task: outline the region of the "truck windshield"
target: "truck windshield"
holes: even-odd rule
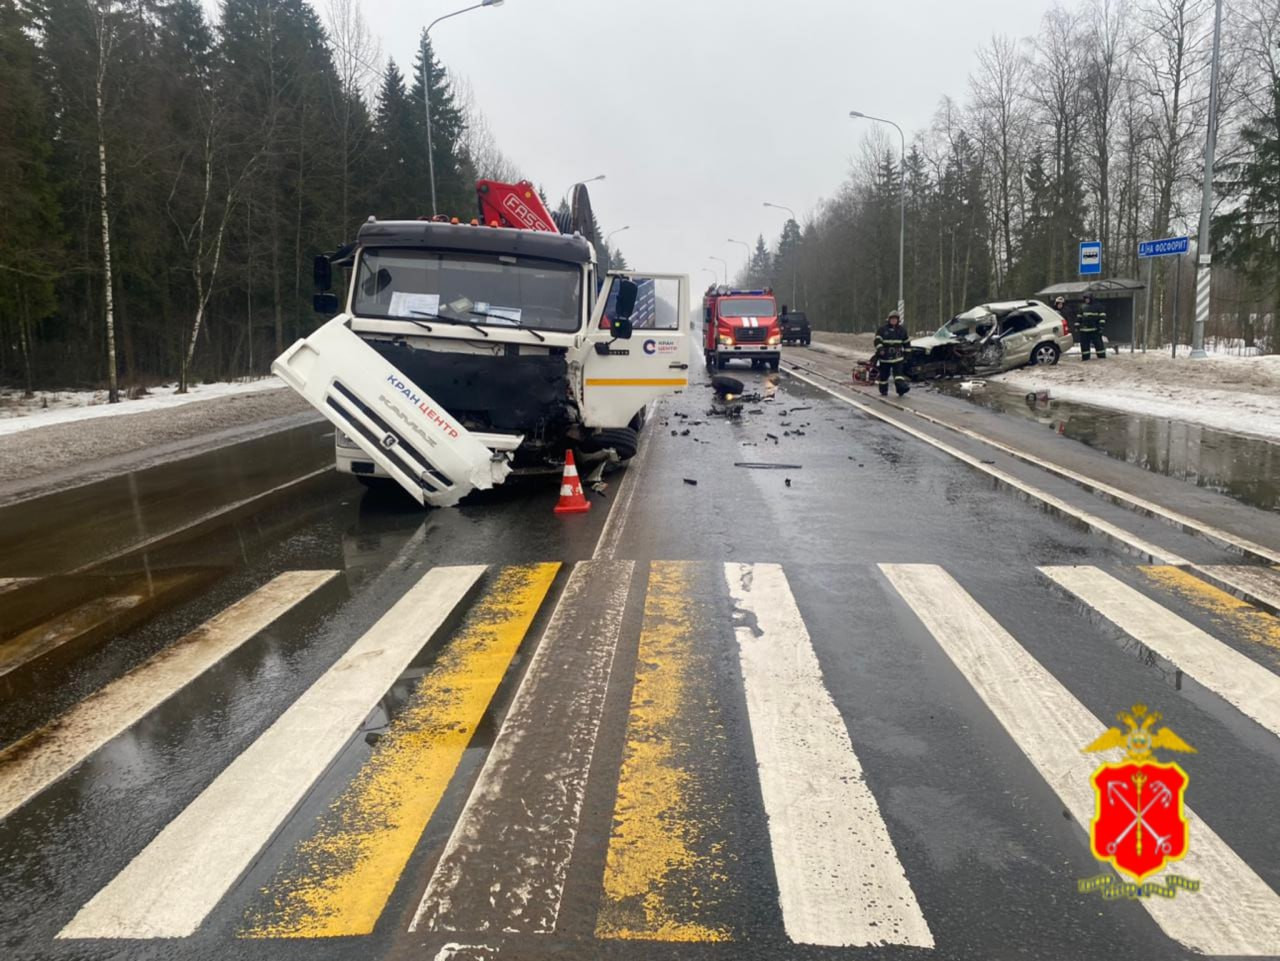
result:
[[[574,265],[539,259],[475,253],[425,251],[399,248],[362,250],[352,311],[359,317],[430,321],[431,316],[486,326],[514,326],[564,332],[580,329],[580,270]]]
[[[722,300],[719,307],[720,317],[773,317],[777,312],[774,300],[762,298]]]

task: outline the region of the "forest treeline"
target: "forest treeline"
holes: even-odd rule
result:
[[[423,82],[424,55],[432,108],[432,146],[440,212],[474,216],[476,176],[519,181],[521,174],[499,148],[464,81],[453,81],[425,41],[407,70],[383,57],[354,0],[222,0],[218,22],[208,22],[200,0],[0,0],[0,382],[25,386],[145,385],[158,379],[222,378],[267,370],[272,357],[316,323],[311,306],[311,258],[350,239],[366,216],[416,217],[430,212]]]
[[[1036,36],[1020,39],[997,36],[974,54],[967,98],[943,98],[928,129],[907,134],[906,164],[898,165],[899,139],[893,128],[851,119],[868,127],[862,154],[854,159],[846,181],[799,224],[788,218],[772,246],[759,239],[745,283],[770,283],[826,330],[873,330],[897,300],[899,211],[903,166],[906,180],[906,315],[911,330],[929,329],[975,303],[1030,296],[1049,284],[1077,280],[1077,243],[1098,238],[1104,244],[1104,276],[1147,280],[1147,267],[1137,260],[1137,242],[1190,233],[1194,249],[1182,265],[1180,307],[1184,343],[1194,307],[1194,270],[1208,106],[1214,3],[1210,0],[1086,0],[1049,9]],[[1210,333],[1280,351],[1274,317],[1280,298],[1280,0],[1230,0],[1224,14],[1213,230],[1214,290]],[[1175,258],[1155,262],[1150,340],[1168,341]],[[876,103],[851,104],[874,114]]]

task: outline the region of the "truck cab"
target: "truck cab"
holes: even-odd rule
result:
[[[734,358],[749,360],[753,368],[766,366],[776,371],[780,363],[782,338],[778,320],[778,307],[771,289],[736,290],[725,287],[712,287],[704,294],[704,357],[708,368],[723,369]]]
[[[423,504],[449,506],[473,490],[493,487],[514,471],[559,471],[568,448],[586,460],[625,461],[634,455],[647,404],[687,385],[689,327],[686,277],[625,271],[598,277],[594,248],[585,238],[546,230],[427,221],[376,221],[361,226],[355,243],[327,263],[349,270],[343,295],[327,293],[326,265],[317,263],[317,308],[338,309],[337,315],[279,357],[272,369],[334,423],[337,470],[368,480],[393,479]]]

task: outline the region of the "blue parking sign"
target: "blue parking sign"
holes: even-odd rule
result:
[[[1102,271],[1102,245],[1099,240],[1079,243],[1079,274],[1084,275],[1100,275]]]

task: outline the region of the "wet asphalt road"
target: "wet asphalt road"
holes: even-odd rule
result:
[[[0,511],[1,577],[38,579],[0,594],[3,637],[105,591],[188,577],[118,630],[109,622],[68,655],[16,673],[0,706],[0,744],[42,731],[46,739],[0,758],[0,787],[28,757],[68,752],[75,764],[0,820],[0,943],[12,958],[1058,958],[1195,956],[1140,905],[1076,892],[1076,881],[1100,873],[1079,818],[1028,757],[1029,741],[1054,736],[1043,712],[1003,719],[980,693],[984,673],[957,665],[883,565],[935,565],[1082,707],[1104,721],[1138,701],[1153,705],[1198,753],[1178,758],[1192,779],[1187,801],[1265,890],[1280,891],[1280,827],[1266,812],[1280,792],[1280,743],[1254,712],[1175,666],[1037,569],[1082,564],[1126,584],[1270,673],[1280,671],[1280,633],[1266,616],[1228,608],[1073,522],[1013,496],[973,469],[784,375],[773,398],[750,403],[740,422],[708,415],[710,392],[700,383],[658,409],[641,463],[615,476],[587,516],[555,517],[555,482],[526,481],[429,514],[325,472],[290,485],[324,463],[326,428],[297,431],[285,451],[228,449],[198,470],[183,467]],[[301,569],[339,572],[230,649],[81,759],[85,734],[65,720],[97,690],[138,691],[153,657],[279,575]],[[404,662],[364,709],[330,697],[319,714],[356,711],[333,745],[294,709],[340,665],[354,691],[371,668],[341,659],[385,617]],[[227,771],[287,780],[311,752],[316,766],[281,813],[255,836],[250,814],[217,804]],[[1131,529],[1203,564],[1239,560],[1172,528],[1131,515]],[[397,604],[435,571],[475,566],[469,581],[402,615]],[[1270,945],[1265,916],[1228,919],[1223,930]],[[883,830],[843,859],[839,831]],[[258,756],[274,730],[286,732],[279,755]],[[761,712],[776,701],[793,709],[770,726]],[[213,510],[288,485],[225,515]],[[735,370],[752,387],[768,389],[764,374]],[[954,599],[939,598],[941,616],[957,616]],[[821,761],[791,771],[789,756]]]

